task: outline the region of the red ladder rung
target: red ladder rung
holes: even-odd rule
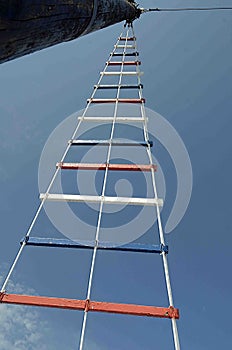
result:
[[[109,170],[122,171],[150,171],[153,169],[155,172],[157,169],[157,165],[151,164],[153,165],[144,165],[138,164],[140,165],[134,164],[108,164],[108,167],[107,164],[91,163],[65,163],[60,162],[56,164],[56,166],[62,169],[75,170],[79,169],[80,170],[106,170],[107,167]]]
[[[143,316],[165,318],[172,318],[179,319],[179,310],[171,306],[167,308],[161,307],[139,305],[129,304],[124,304],[103,302],[99,302],[87,300],[81,300],[60,298],[37,296],[33,296],[13,294],[0,293],[0,303],[11,304],[25,305],[43,307],[60,308],[64,309],[81,310],[89,311],[94,312],[101,312],[121,314]]]
[[[106,64],[108,64],[110,66],[116,66],[124,64],[122,65],[126,66],[141,65],[141,61],[124,61],[126,62],[120,61],[107,61]]]
[[[126,99],[121,98],[117,99],[116,98],[114,99],[89,99],[88,98],[87,103],[117,103],[115,102],[124,103],[139,103],[137,104],[145,103],[145,99],[143,98],[139,99],[133,98],[124,98]]]

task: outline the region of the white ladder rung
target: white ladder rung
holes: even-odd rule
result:
[[[102,202],[108,204],[120,204],[148,206],[155,206],[153,205],[163,206],[163,200],[161,199],[151,198],[147,198],[125,197],[120,197],[100,196],[82,195],[60,194],[40,194],[40,199],[42,200],[46,199],[50,201],[81,202],[87,202],[98,203]]]
[[[118,44],[120,45],[114,45],[115,48],[129,49],[133,49],[137,48],[133,45],[122,45]]]
[[[140,72],[139,70],[139,72],[135,71],[131,72],[131,71],[126,72],[128,71],[125,71],[121,72],[100,72],[101,75],[106,75],[110,76],[119,75],[136,76],[140,76],[144,74],[144,72]]]
[[[78,120],[82,120],[88,122],[99,122],[97,121],[103,122],[107,122],[107,123],[112,121],[115,119],[112,117],[78,117]],[[140,117],[116,117],[116,122],[126,123],[127,122],[144,122],[144,118]]]

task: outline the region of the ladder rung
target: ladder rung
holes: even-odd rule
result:
[[[147,306],[130,304],[124,304],[104,302],[99,302],[88,300],[81,300],[52,297],[36,296],[13,294],[0,293],[0,303],[10,304],[25,305],[43,307],[48,307],[65,309],[80,310],[84,310],[87,312],[102,312],[111,313],[132,315],[153,317],[166,318],[172,318],[179,319],[179,310],[171,306],[167,308],[151,306]]]
[[[107,196],[101,197],[103,196],[82,195],[62,194],[42,194],[44,193],[40,194],[40,199],[42,200],[46,199],[52,201],[78,202],[87,202],[98,203],[102,202],[106,204],[139,205],[153,206],[154,205],[163,206],[163,200],[158,198],[147,198],[125,197],[113,197]]]
[[[103,89],[120,89],[118,88],[123,89],[138,89],[143,88],[143,84],[140,84],[136,85],[94,85],[94,88]]]
[[[156,171],[157,169],[157,165],[152,164],[152,165],[148,164],[150,165],[138,164],[140,165],[134,164],[110,164],[88,163],[67,163],[61,162],[56,164],[56,167],[61,169],[74,170],[106,170],[106,169],[114,171],[142,171],[147,172],[152,170]]]
[[[88,122],[103,122],[108,123],[114,121],[114,117],[92,117],[88,116],[90,117],[78,117],[78,120],[82,120]],[[140,117],[116,117],[116,122],[124,123],[133,122],[144,122],[144,118]]]
[[[141,65],[141,61],[124,61],[126,62],[120,61],[108,61],[105,63],[109,66],[119,66],[123,65],[124,66],[128,66]]]
[[[127,49],[136,49],[136,46],[134,45],[122,45],[118,44],[113,46],[116,48]]]
[[[94,99],[89,99],[88,98],[87,103],[117,103],[115,102],[122,103],[138,103],[140,104],[145,103],[145,99],[143,98],[140,99],[130,98],[109,99],[96,99],[92,98]]]
[[[139,56],[139,52],[135,52],[127,53],[129,52],[124,53],[118,52],[113,52],[115,53],[111,53],[111,55],[117,57],[126,56],[130,57],[128,56]]]
[[[100,72],[100,74],[104,76],[105,75],[111,76],[118,75],[133,76],[140,76],[144,74],[143,72],[139,71],[140,72],[135,71],[129,72],[131,71],[126,72],[128,71],[116,72],[110,72],[106,71],[108,72]]]
[[[132,41],[136,40],[136,37],[119,37],[118,39],[121,41]]]
[[[60,248],[66,248],[89,249],[93,249],[97,243],[94,241],[83,241],[83,243],[79,243],[75,241],[68,239],[44,238],[38,237],[28,237],[27,239],[23,238],[20,242],[21,244],[25,243],[30,246],[36,246]],[[129,252],[148,253],[156,253],[160,254],[163,252],[168,253],[168,246],[160,244],[158,245],[153,245],[136,243],[132,243],[126,244],[119,246],[118,244],[109,242],[98,242],[97,248],[100,250],[121,251]]]
[[[95,145],[104,146],[109,146],[110,142],[109,140],[70,140],[69,143],[75,146],[97,146]],[[147,141],[149,142],[143,141],[129,141],[125,142],[119,141],[112,141],[111,144],[113,146],[141,146],[148,147],[148,144],[151,148],[153,145],[153,141]]]

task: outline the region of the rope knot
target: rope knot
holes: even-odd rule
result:
[[[85,310],[83,311],[88,312],[90,308],[90,301],[91,300],[87,299],[85,301]]]
[[[0,292],[0,303],[2,301],[5,294],[4,292]]]

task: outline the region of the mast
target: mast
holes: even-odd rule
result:
[[[14,0],[8,1],[4,0],[0,0],[0,63],[8,61],[60,43],[72,40],[89,33],[125,20],[131,21],[140,16],[140,11],[137,7],[134,1],[120,0],[74,0],[70,1],[60,0],[52,0],[48,2],[44,0]]]

